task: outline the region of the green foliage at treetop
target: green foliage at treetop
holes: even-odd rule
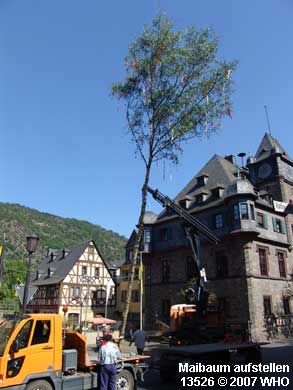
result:
[[[178,163],[178,156],[181,151],[181,143],[192,138],[202,138],[215,132],[221,128],[224,117],[231,116],[231,95],[233,82],[230,76],[232,72],[236,67],[237,61],[226,61],[219,58],[218,53],[218,39],[211,28],[197,30],[192,26],[179,31],[175,29],[170,20],[164,16],[160,14],[153,21],[151,26],[145,26],[143,33],[129,48],[129,52],[125,62],[126,76],[124,80],[113,85],[112,90],[113,94],[125,102],[127,122],[134,145],[147,166],[150,157],[152,162],[166,159]]]
[[[15,299],[15,285],[19,284],[25,280],[26,265],[27,258],[26,245],[26,236],[34,232],[40,239],[37,251],[32,257],[35,265],[47,254],[47,249],[62,249],[77,245],[85,241],[92,239],[95,241],[104,259],[114,264],[116,261],[124,258],[124,248],[126,244],[126,238],[114,232],[88,222],[69,218],[64,218],[45,213],[16,204],[0,203],[0,241],[4,232],[6,236],[6,250],[4,264],[4,277],[3,282],[0,288],[0,300],[10,301]]]

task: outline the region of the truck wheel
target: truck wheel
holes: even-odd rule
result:
[[[53,389],[50,383],[45,380],[38,380],[31,382],[26,386],[26,390],[53,390]]]
[[[116,385],[116,390],[134,390],[135,386],[134,385],[134,379],[132,374],[127,370],[124,369],[117,374]]]

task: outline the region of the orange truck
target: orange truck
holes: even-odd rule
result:
[[[87,362],[87,355],[86,336],[76,333],[68,333],[62,338],[62,319],[60,315],[54,314],[28,314],[3,322],[0,326],[0,389],[23,390],[90,390],[99,388],[99,364],[95,361]],[[135,389],[137,378],[142,377],[149,367],[145,362],[146,356],[128,356],[117,363],[117,389]]]

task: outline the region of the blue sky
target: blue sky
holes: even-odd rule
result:
[[[291,0],[220,0],[142,0],[138,1],[54,0],[47,1],[27,0],[0,0],[0,140],[1,144],[0,165],[0,201],[21,204],[57,215],[87,220],[127,236],[137,222],[139,212],[140,192],[144,172],[141,160],[135,159],[133,146],[129,141],[123,108],[110,96],[111,85],[124,77],[124,61],[129,44],[141,33],[144,24],[148,24],[159,11],[165,12],[179,29],[191,24],[197,28],[213,26],[220,39],[219,58],[239,60],[238,70],[233,75],[236,91],[233,96],[233,118],[225,120],[222,131],[208,140],[190,142],[185,148],[179,166],[154,166],[150,184],[173,197],[215,153],[222,155],[255,152],[267,128],[264,105],[268,106],[272,132],[293,158],[292,128],[293,70],[293,4]],[[149,209],[160,212],[160,206],[149,200]]]

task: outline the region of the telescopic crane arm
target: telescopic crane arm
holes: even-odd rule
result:
[[[194,286],[195,302],[201,310],[205,310],[207,294],[208,294],[205,288],[206,277],[205,270],[203,266],[200,254],[200,245],[199,234],[206,238],[210,242],[216,244],[219,242],[218,238],[202,223],[195,218],[185,210],[159,191],[155,190],[148,186],[147,188],[148,192],[152,194],[153,198],[160,203],[174,212],[180,218],[188,239],[190,243],[196,266],[197,274],[198,275],[196,285]]]

